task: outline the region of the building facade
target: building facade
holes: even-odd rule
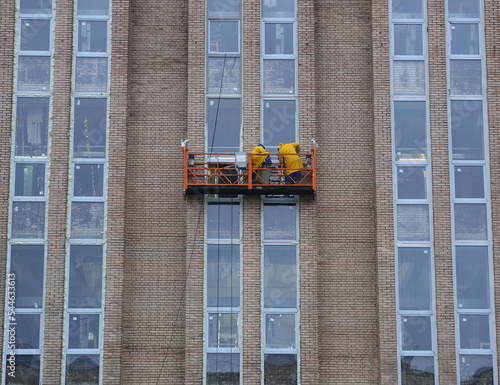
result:
[[[201,0],[73,0],[18,0],[0,3],[0,254],[0,276],[5,277],[0,293],[4,306],[2,384],[231,384],[498,385],[499,283],[500,171],[495,167],[500,161],[500,54],[498,48],[500,8],[496,0]],[[318,142],[315,195],[289,194],[286,186],[277,194],[185,193],[183,146],[209,157],[222,153],[233,162],[238,152],[248,153],[259,143],[275,154],[280,143],[300,143],[302,153]]]

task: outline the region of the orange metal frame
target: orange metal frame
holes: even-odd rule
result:
[[[184,170],[184,191],[190,187],[197,187],[232,186],[243,187],[251,190],[257,187],[302,187],[316,190],[317,147],[313,147],[311,152],[299,154],[305,166],[303,169],[289,169],[282,167],[278,162],[273,162],[272,167],[261,167],[257,169],[252,169],[252,156],[261,156],[264,154],[254,154],[250,153],[246,154],[246,167],[237,167],[242,165],[236,162],[237,154],[233,153],[213,153],[189,152],[186,146],[183,146]],[[286,170],[293,172],[300,171],[300,181],[297,183],[285,183]],[[269,180],[264,180],[262,176],[266,171],[269,176]],[[269,153],[273,159],[281,154],[276,153]]]

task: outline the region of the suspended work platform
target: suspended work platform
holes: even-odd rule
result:
[[[299,154],[305,168],[295,169],[288,169],[282,166],[278,159],[278,153],[269,153],[272,163],[256,169],[251,168],[253,156],[262,156],[262,154],[242,153],[209,153],[189,152],[187,146],[183,146],[184,164],[184,191],[186,195],[207,194],[233,194],[256,195],[313,195],[316,190],[316,159],[317,147],[313,147],[311,152]],[[286,176],[292,172],[299,172],[300,176],[296,183]],[[280,154],[284,156],[292,154]]]

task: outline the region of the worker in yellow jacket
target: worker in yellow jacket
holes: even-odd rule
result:
[[[297,153],[300,151],[300,145],[297,141],[293,143],[288,143],[286,144],[280,143],[278,147],[279,156],[279,160],[282,166],[286,168],[285,172],[286,174],[285,183],[287,184],[300,182],[301,174],[300,169],[304,168],[302,161]]]
[[[257,146],[252,149],[251,153],[254,154],[263,154],[261,155],[252,155],[252,169],[258,169],[264,163],[266,159],[269,155],[265,148],[263,144],[258,144]]]
[[[268,183],[269,180],[270,170],[257,170],[261,167],[265,167],[270,168],[272,163],[269,154],[266,150],[263,144],[259,144],[251,150],[252,157],[252,168],[253,170],[252,175],[252,179],[253,183]]]

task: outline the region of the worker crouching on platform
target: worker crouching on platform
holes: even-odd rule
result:
[[[270,170],[257,170],[263,167],[267,168],[271,167],[272,163],[269,154],[266,150],[263,144],[259,144],[252,149],[252,168],[254,171],[252,177],[253,183],[268,183],[269,180]]]
[[[297,141],[293,143],[288,143],[286,144],[280,143],[278,147],[279,157],[280,164],[286,168],[285,173],[286,174],[285,181],[286,184],[299,183],[301,178],[301,174],[300,169],[304,168],[302,161],[297,153],[300,151],[300,145]]]

